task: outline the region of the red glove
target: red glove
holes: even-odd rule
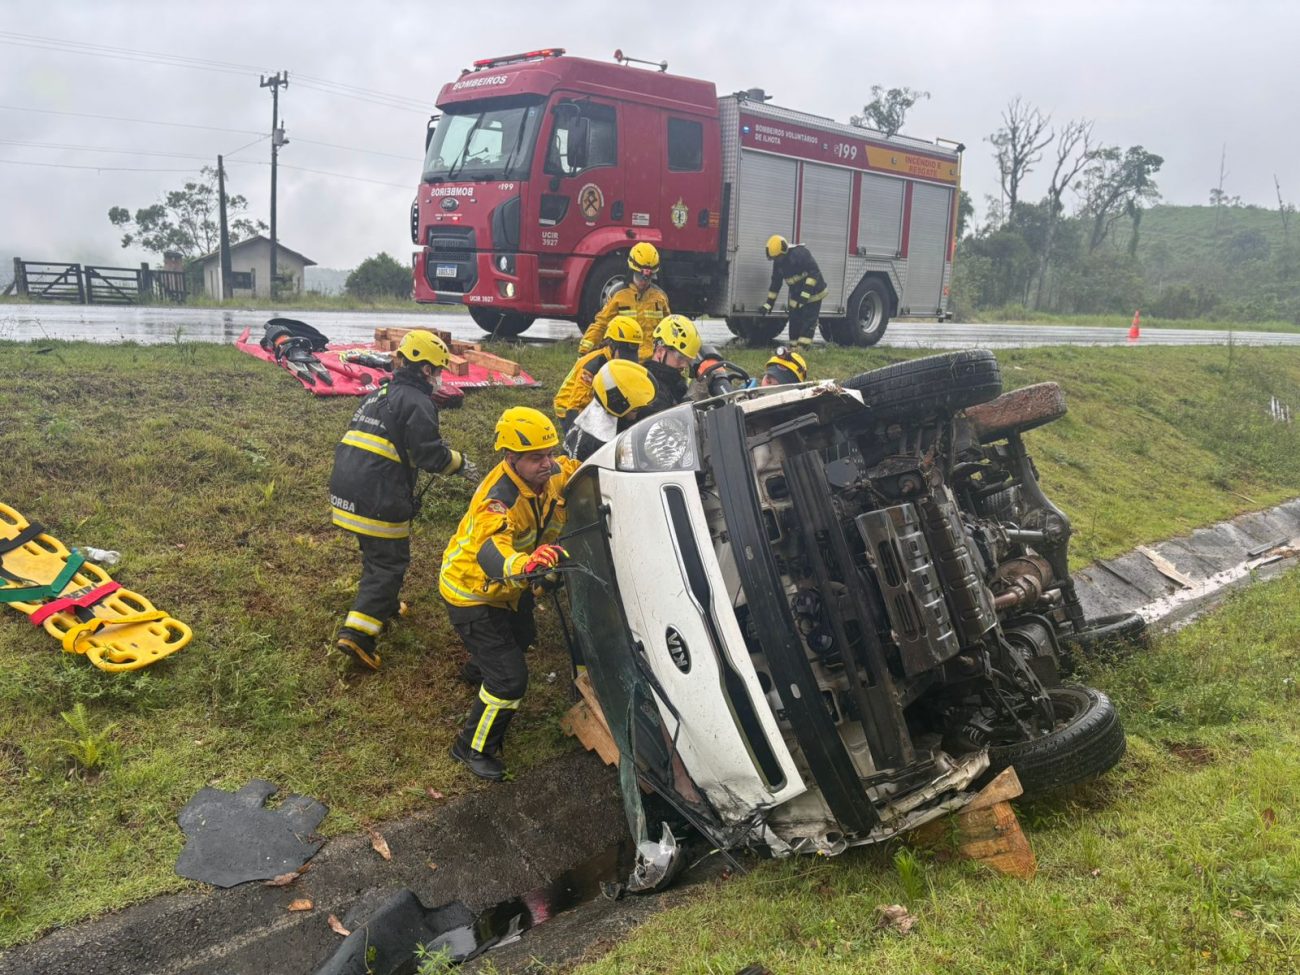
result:
[[[524,573],[530,575],[536,572],[553,569],[563,559],[568,557],[567,551],[555,544],[543,544],[533,551],[524,567]]]

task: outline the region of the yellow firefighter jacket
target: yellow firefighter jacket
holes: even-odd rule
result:
[[[598,314],[584,334],[584,340],[596,346],[604,339],[609,322],[617,315],[626,315],[635,319],[641,327],[642,331],[639,359],[644,360],[650,357],[653,350],[653,330],[670,312],[667,294],[657,286],[652,284],[642,293],[638,293],[634,286],[628,285],[616,292]]]
[[[562,418],[572,411],[581,411],[594,397],[592,383],[595,375],[613,356],[613,349],[607,345],[603,345],[581,356],[576,362],[562,383],[554,399],[553,407],[556,416]]]
[[[557,540],[567,517],[562,493],[568,479],[581,463],[562,455],[554,460],[561,469],[548,480],[542,494],[535,494],[515,473],[504,459],[482,480],[444,554],[439,577],[439,592],[449,603],[459,606],[489,605],[513,609],[529,583],[512,578],[521,574],[530,554],[540,545]]]

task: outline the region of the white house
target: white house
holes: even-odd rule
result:
[[[255,236],[231,245],[232,291],[235,297],[270,297],[270,239],[261,235]],[[281,295],[299,293],[303,290],[304,270],[306,266],[314,266],[316,262],[278,242],[277,246],[276,271],[282,282],[278,290]],[[219,250],[197,259],[202,271],[204,293],[219,299],[222,294]]]

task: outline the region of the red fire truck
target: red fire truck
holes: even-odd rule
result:
[[[428,129],[422,179],[411,212],[414,298],[420,302],[464,303],[480,327],[500,335],[518,335],[538,317],[570,319],[585,327],[624,279],[629,247],[650,240],[662,254],[661,280],[675,312],[723,317],[734,333],[757,342],[779,334],[786,316],[761,314],[771,270],[763,244],[772,233],[809,245],[829,284],[820,315],[829,337],[844,344],[874,344],[894,317],[945,318],[952,264],[962,145],[884,135],[771,104],[759,89],[718,97],[713,83],[627,65],[565,56],[563,49],[549,49],[479,61],[441,89]]]

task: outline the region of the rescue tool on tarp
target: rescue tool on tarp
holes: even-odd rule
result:
[[[147,599],[112,580],[105,571],[46,532],[41,524],[29,521],[14,509],[0,502],[0,601],[25,614],[33,625],[41,626],[61,643],[64,652],[84,654],[97,668],[112,672],[140,669],[186,646],[193,634],[188,626],[154,607]]]

